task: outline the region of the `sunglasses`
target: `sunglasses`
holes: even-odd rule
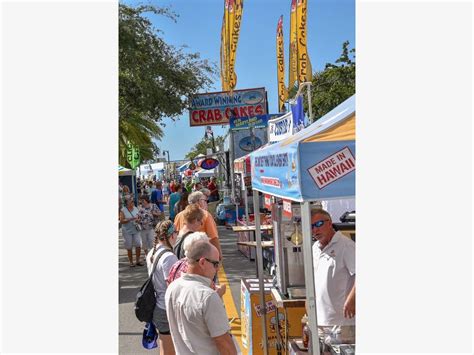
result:
[[[207,261],[212,264],[213,264],[214,268],[218,268],[220,264],[220,261],[215,261],[207,258],[203,258]],[[197,259],[199,260],[196,260],[198,263],[200,259]]]
[[[310,227],[314,228],[318,228],[323,226],[327,220],[319,220],[314,223],[310,225],[312,226]]]

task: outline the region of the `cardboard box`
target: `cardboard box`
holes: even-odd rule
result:
[[[241,279],[241,319],[242,343],[247,355],[258,355],[263,354],[263,343],[262,314],[259,298],[259,288],[254,286],[259,283],[257,279]],[[267,317],[266,322],[267,330],[269,355],[277,355],[276,345],[278,340],[276,332],[276,305],[271,296],[270,289],[272,286],[270,279],[264,279],[265,295],[265,299],[267,311]],[[301,319],[305,313],[304,307],[287,309],[288,319],[288,333],[289,337],[301,337],[302,333]],[[284,309],[278,309],[280,331],[283,342],[282,347],[286,346],[284,338],[286,329],[286,322]]]

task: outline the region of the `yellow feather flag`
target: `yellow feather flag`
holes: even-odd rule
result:
[[[296,8],[296,0],[292,0],[290,14],[290,35],[289,58],[289,75],[288,90],[291,90],[293,88],[298,77],[297,74],[297,65],[298,61],[297,60],[298,56],[297,45],[297,31]]]
[[[280,113],[284,110],[284,106],[287,96],[287,90],[285,86],[284,77],[285,72],[284,61],[284,49],[283,26],[283,16],[281,15],[278,22],[277,27],[276,41],[277,57],[277,70],[278,92],[278,108]]]
[[[243,5],[243,0],[229,0],[229,6],[228,10],[229,14],[229,44],[230,48],[229,55],[229,82],[230,90],[232,90],[236,87],[237,81],[237,76],[235,72],[235,66],[237,46],[239,37],[241,21],[242,21]]]
[[[312,69],[307,48],[307,0],[297,0],[297,16],[296,14],[297,22],[297,32],[298,54],[298,82],[300,83],[308,81],[311,81],[312,75]]]
[[[228,66],[226,53],[227,49],[226,32],[226,16],[224,12],[221,32],[221,36],[220,59],[220,68],[221,80],[222,90],[224,91],[228,91]]]

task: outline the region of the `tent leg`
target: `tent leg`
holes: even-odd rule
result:
[[[313,354],[320,354],[319,341],[317,322],[317,314],[315,298],[314,274],[312,248],[311,219],[310,202],[302,202],[301,217],[303,240],[304,266],[306,291],[306,310],[309,321],[309,327],[311,331],[311,341]]]
[[[264,286],[263,273],[263,257],[261,239],[260,219],[260,215],[259,210],[260,210],[259,201],[259,192],[253,189],[253,195],[254,211],[256,231],[255,230],[256,242],[256,258],[258,274],[259,286],[260,306],[262,311],[262,315],[261,319],[262,323],[262,340],[264,355],[268,355],[268,351],[266,319],[266,307]]]

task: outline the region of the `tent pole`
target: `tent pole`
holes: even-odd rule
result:
[[[266,308],[265,295],[263,273],[263,263],[262,256],[263,258],[261,239],[260,219],[260,215],[259,210],[260,210],[259,201],[259,193],[257,190],[253,190],[253,200],[254,208],[255,224],[256,228],[255,232],[256,240],[256,256],[258,275],[259,284],[260,308],[262,312],[262,318],[261,316],[262,326],[262,334],[263,354],[268,355],[268,351],[266,319]]]
[[[306,291],[306,310],[309,321],[309,327],[311,331],[311,341],[313,354],[320,354],[318,329],[317,326],[317,314],[315,298],[314,273],[313,263],[312,246],[311,223],[311,216],[310,203],[307,201],[302,203],[301,215],[301,219],[303,239],[304,267]]]

